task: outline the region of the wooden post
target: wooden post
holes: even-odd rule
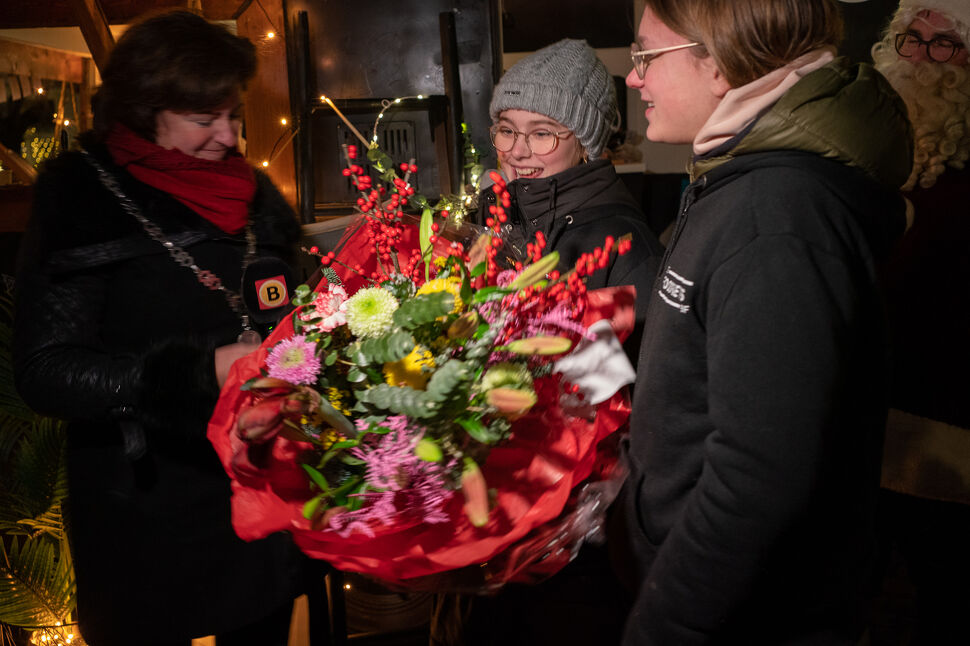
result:
[[[99,0],[70,0],[71,6],[75,13],[80,28],[93,59],[99,70],[103,71],[108,59],[110,52],[114,45],[114,39],[104,12]]]
[[[261,0],[261,3],[249,5],[237,19],[237,34],[249,39],[256,45],[258,62],[257,74],[247,89],[248,98],[245,109],[247,157],[253,165],[264,170],[292,207],[297,208],[297,194],[291,129],[295,127],[296,115],[291,114],[282,0]],[[263,161],[270,162],[266,167],[262,167]]]

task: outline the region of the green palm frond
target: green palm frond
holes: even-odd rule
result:
[[[16,537],[9,537],[0,542],[0,621],[14,626],[27,627],[51,626],[66,619],[74,609],[75,587],[71,557],[64,540],[56,541],[43,534],[39,538],[20,540]]]
[[[12,331],[13,315],[13,307],[12,296],[3,289],[0,289],[0,412],[16,419],[30,421],[36,416],[22,400],[19,396],[14,386],[13,365],[11,351],[13,335]]]
[[[28,628],[53,626],[69,617],[75,606],[75,581],[72,562],[64,530],[61,505],[67,494],[66,459],[66,435],[63,423],[36,415],[24,403],[15,390],[11,357],[13,302],[9,290],[0,288],[0,624]]]
[[[63,536],[63,523],[61,517],[61,502],[67,497],[66,454],[66,435],[61,422],[47,418],[37,418],[12,455],[5,463],[6,468],[0,478],[0,532],[31,535],[47,532],[57,539]]]
[[[30,429],[33,420],[25,420],[7,413],[4,409],[0,408],[0,465],[6,465],[20,441]]]
[[[63,513],[61,505],[57,504],[48,509],[42,514],[31,516],[16,513],[18,509],[22,509],[24,501],[14,498],[0,498],[0,504],[8,504],[8,506],[0,516],[0,534],[15,535],[30,537],[36,537],[41,534],[46,534],[58,540],[66,537],[63,518]]]
[[[66,435],[61,422],[47,418],[38,418],[29,434],[29,441],[23,442],[12,464],[15,484],[14,491],[18,494],[29,494],[30,506],[27,510],[29,516],[36,516],[42,514],[65,498],[67,493],[66,468]]]

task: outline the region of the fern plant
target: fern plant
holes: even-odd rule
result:
[[[0,641],[12,640],[14,626],[29,631],[57,631],[58,627],[69,623],[75,608],[75,582],[71,558],[65,534],[61,506],[66,496],[65,431],[62,423],[33,413],[19,397],[14,387],[11,351],[13,310],[12,295],[7,288],[0,291],[0,628]]]

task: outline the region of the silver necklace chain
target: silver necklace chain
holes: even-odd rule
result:
[[[136,219],[152,239],[160,243],[176,263],[191,270],[200,284],[211,290],[222,292],[228,305],[240,318],[243,330],[240,339],[248,333],[256,334],[251,327],[248,313],[240,293],[229,289],[223,284],[221,278],[212,271],[200,268],[191,254],[168,238],[160,228],[143,214],[141,210],[121,189],[115,177],[109,172],[86,150],[81,150],[86,159],[96,170],[103,185],[117,197],[124,211]],[[243,271],[255,259],[257,239],[248,221],[245,228],[247,247],[243,263]]]

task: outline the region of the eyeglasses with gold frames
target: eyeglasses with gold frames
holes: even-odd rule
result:
[[[647,68],[652,61],[659,56],[666,53],[699,46],[702,43],[693,42],[684,44],[655,49],[637,50],[637,43],[631,44],[631,58],[635,69],[639,78],[643,79]]]

